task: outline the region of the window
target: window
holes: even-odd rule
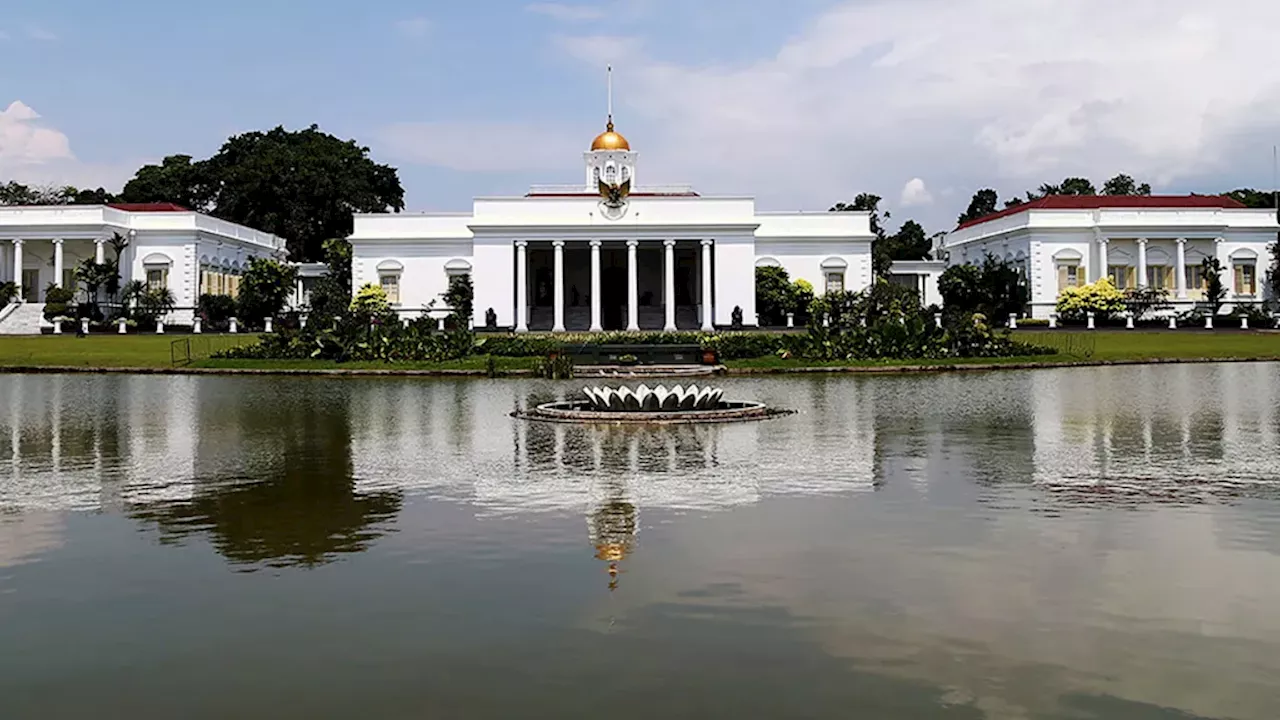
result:
[[[146,270],[147,286],[148,290],[162,289],[167,287],[168,271],[166,268],[149,268]]]
[[[1116,288],[1121,290],[1133,287],[1135,284],[1135,268],[1125,265],[1110,265],[1108,268],[1108,276],[1112,283]]]
[[[1235,265],[1235,290],[1237,295],[1256,295],[1256,266],[1253,264],[1242,264]]]
[[[379,276],[380,285],[386,294],[387,301],[392,304],[397,304],[400,302],[399,283],[399,274],[385,273]]]
[[[76,277],[75,270],[70,268],[63,268],[62,287],[73,292],[78,291],[78,283]]]
[[[829,271],[825,273],[825,293],[835,293],[844,292],[844,275],[843,271]]]
[[[1085,284],[1085,277],[1084,268],[1077,264],[1060,264],[1058,267],[1058,286],[1059,292],[1069,287],[1077,287]]]
[[[1146,279],[1148,287],[1155,289],[1171,290],[1173,286],[1173,269],[1168,266],[1155,265],[1147,267],[1147,277]]]
[[[1202,291],[1206,289],[1206,279],[1203,272],[1203,268],[1198,264],[1189,264],[1186,268],[1186,285],[1189,290]]]

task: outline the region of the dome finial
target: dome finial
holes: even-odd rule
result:
[[[607,131],[613,132],[612,109],[613,105],[612,100],[612,67],[610,63],[607,67]]]
[[[607,119],[606,130],[595,138],[591,147],[592,151],[601,150],[631,150],[628,141],[620,134],[615,131],[612,115],[612,67],[610,63],[607,67]]]

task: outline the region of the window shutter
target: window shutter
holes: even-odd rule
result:
[[[1237,293],[1241,293],[1245,291],[1244,276],[1244,267],[1241,265],[1236,265],[1234,269],[1234,285],[1232,289]]]
[[[1067,287],[1068,287],[1068,268],[1064,265],[1059,265],[1058,270],[1058,287],[1059,293]]]

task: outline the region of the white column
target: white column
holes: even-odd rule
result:
[[[1098,246],[1099,268],[1097,269],[1094,282],[1108,276],[1109,269],[1108,252],[1108,238],[1102,237],[1098,237]]]
[[[1187,299],[1186,272],[1186,239],[1181,237],[1176,239],[1176,257],[1175,280],[1176,295],[1177,299]]]
[[[23,239],[13,239],[14,282],[16,286],[17,294],[17,298],[19,302],[25,301],[22,267],[23,267]]]
[[[1147,287],[1147,248],[1148,240],[1140,237],[1137,241],[1138,252],[1137,279],[1137,287],[1142,288]]]
[[[676,330],[675,280],[674,275],[675,266],[674,255],[675,240],[664,240],[665,256],[664,287],[664,300],[665,318],[664,331],[670,332]]]
[[[105,250],[106,238],[98,238],[94,240],[95,244],[95,263],[100,264],[104,263],[105,259]]]
[[[516,288],[516,332],[528,332],[527,291],[527,241],[519,240],[515,243],[517,250]]]
[[[638,240],[627,240],[628,252],[628,318],[627,331],[639,331],[638,322],[638,267],[637,254]]]
[[[553,303],[554,317],[553,332],[561,332],[565,331],[564,318],[564,241],[553,241],[554,255],[554,290]]]
[[[706,331],[714,330],[713,321],[712,265],[712,249],[713,241],[709,239],[701,240],[702,254],[701,281],[702,285],[702,317],[701,330]]]
[[[1234,272],[1229,260],[1223,258],[1222,254],[1225,238],[1221,237],[1214,238],[1214,257],[1218,260],[1221,267],[1221,273],[1227,276],[1221,279],[1226,292],[1223,298],[1224,302],[1229,302],[1235,295],[1238,292],[1235,286],[1235,281]]]
[[[52,242],[54,246],[54,283],[56,287],[61,288],[63,287],[64,255],[63,250],[64,240],[61,238],[54,238]]]
[[[591,240],[590,244],[591,252],[591,318],[590,331],[595,332],[603,331],[601,313],[601,240]]]

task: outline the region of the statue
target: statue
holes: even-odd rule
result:
[[[485,318],[485,326],[489,329],[495,329],[497,325],[497,318],[495,310],[492,308],[486,309]]]

